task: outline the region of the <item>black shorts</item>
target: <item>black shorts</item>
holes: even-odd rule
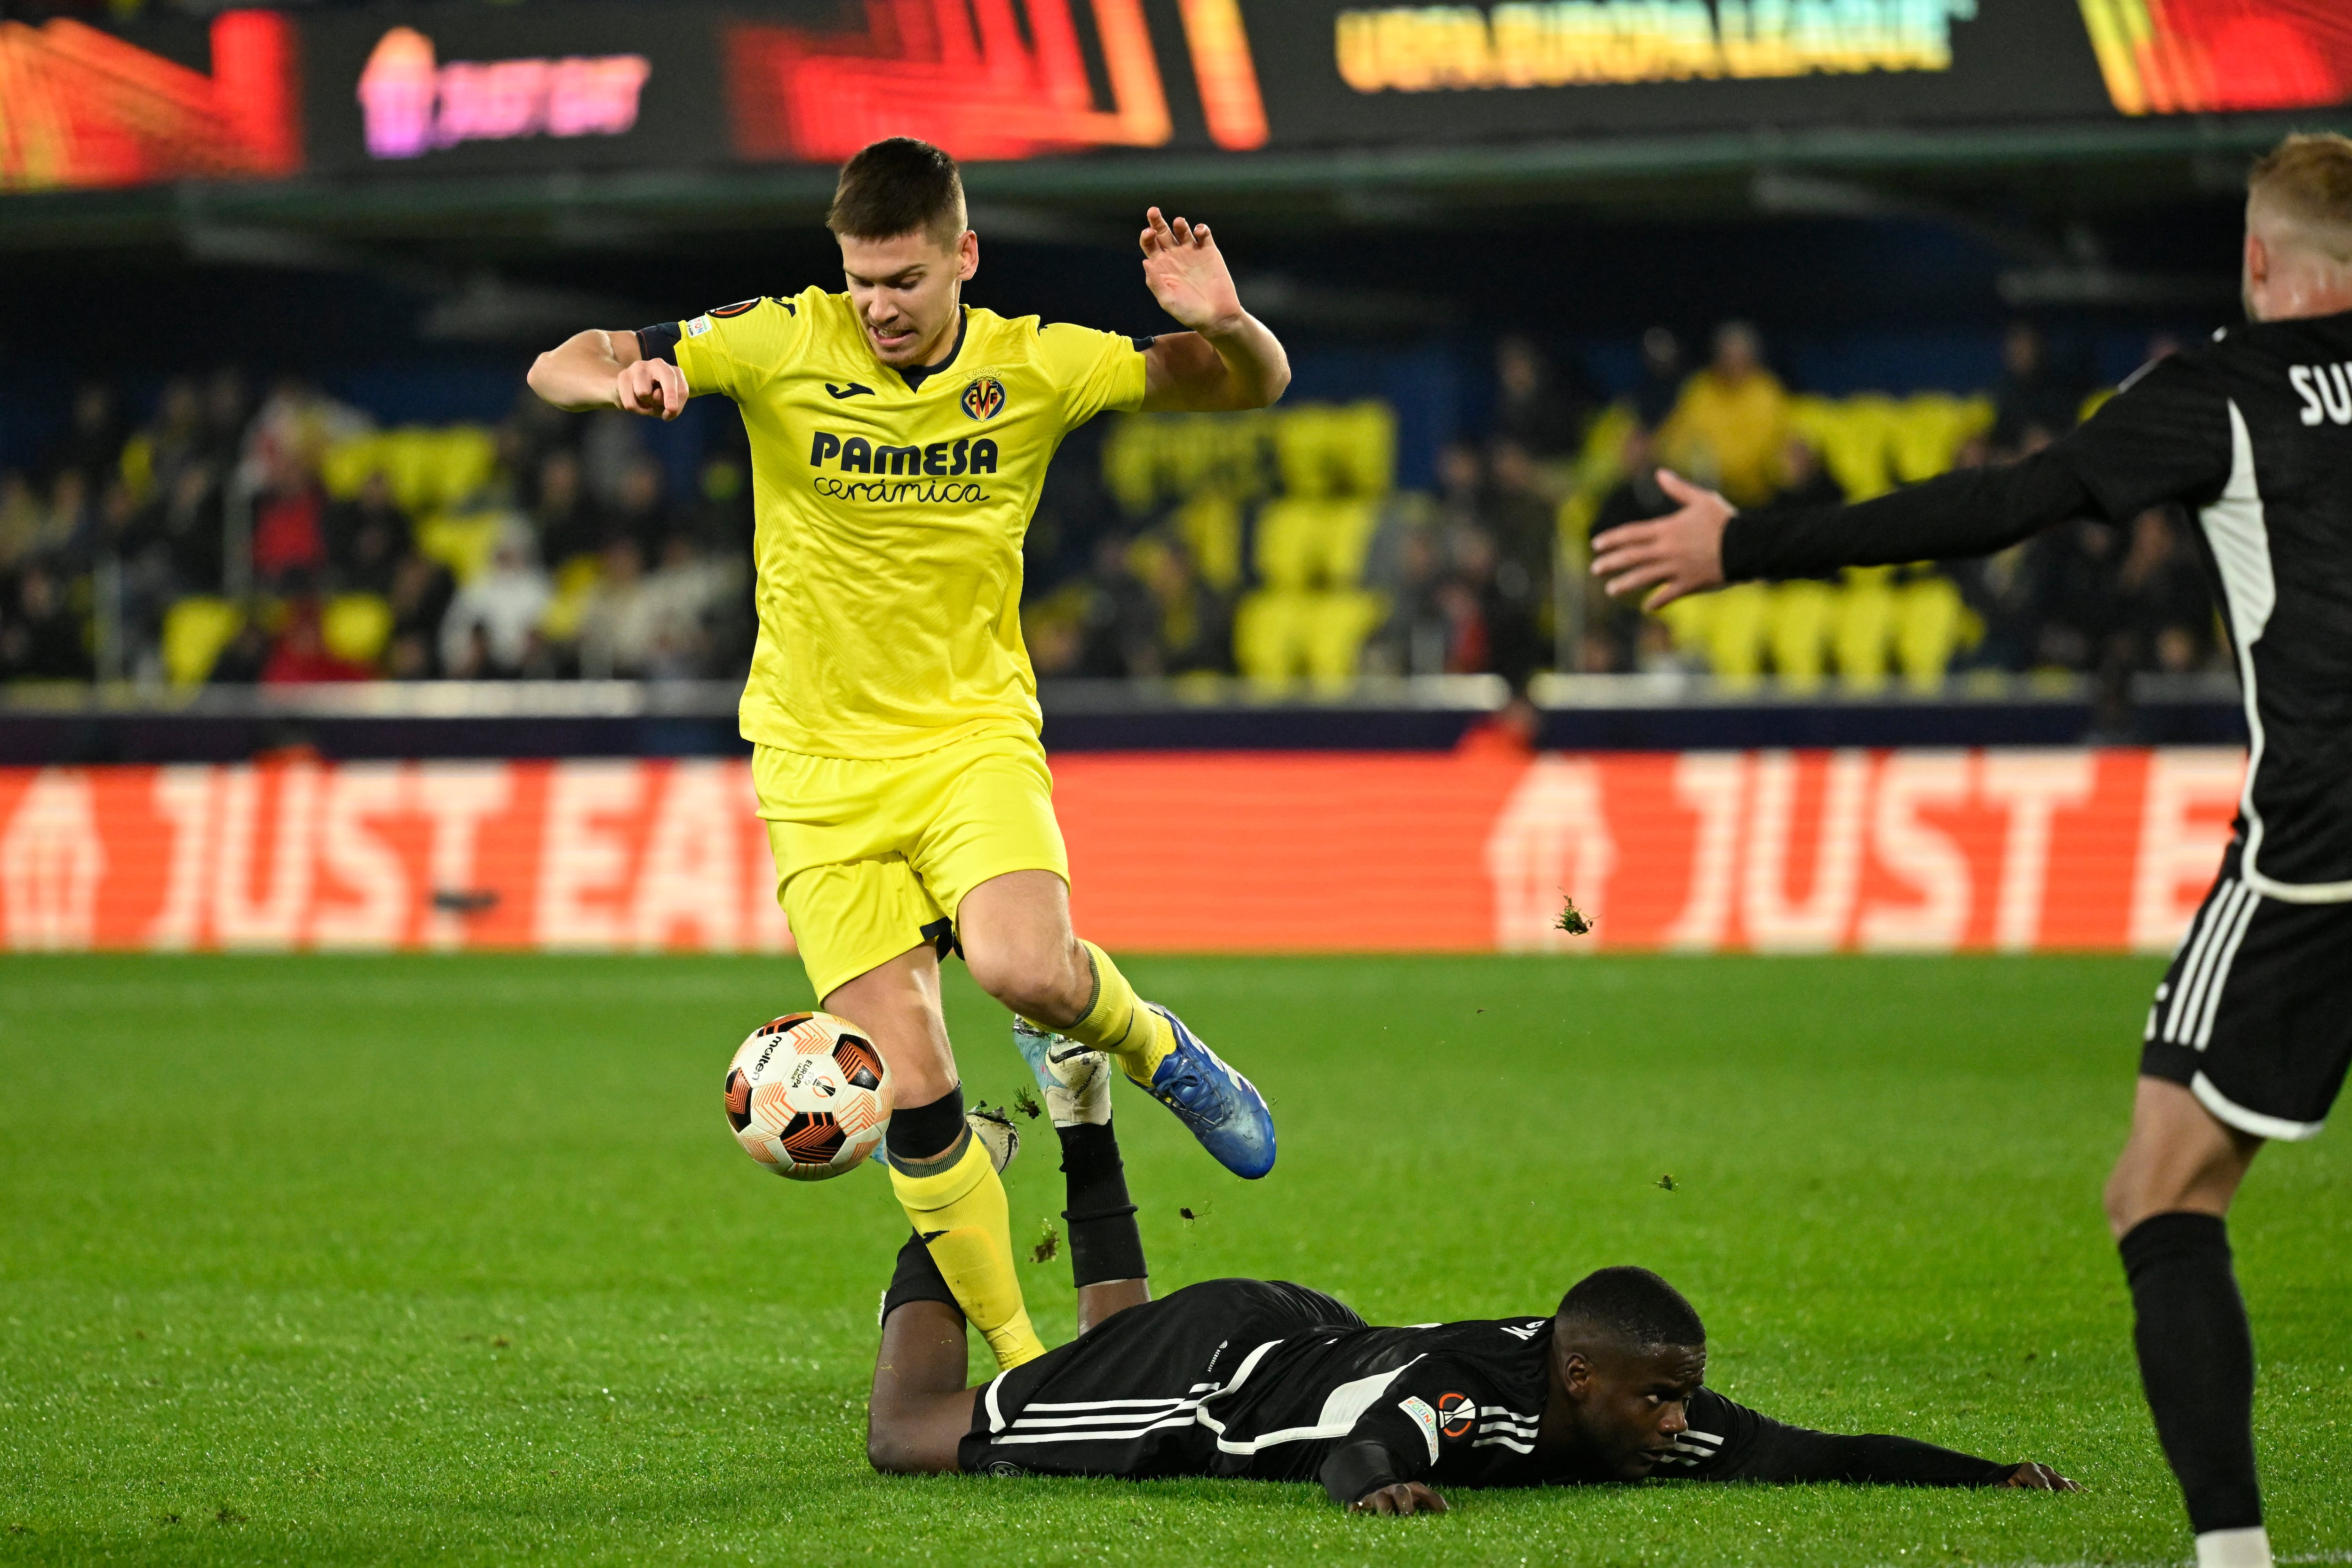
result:
[[[2144,1035],[2141,1073],[2182,1084],[2218,1119],[2242,1131],[2271,1139],[2303,1140],[2319,1134],[2352,1061],[2352,904],[2295,904],[2259,894],[2240,878],[2240,847],[2234,844],[2156,995]]]
[[[1143,1477],[1242,1473],[1245,1461],[1223,1462],[1213,1430],[1193,1416],[1203,1397],[1234,1375],[1236,1364],[1260,1344],[1327,1327],[1362,1328],[1364,1321],[1347,1305],[1323,1293],[1287,1283],[1229,1278],[1199,1283],[1117,1314],[1080,1337],[999,1376],[975,1392],[973,1424],[959,1448],[959,1467],[970,1473]]]

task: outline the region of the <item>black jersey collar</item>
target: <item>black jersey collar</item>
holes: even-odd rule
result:
[[[898,369],[898,372],[912,392],[919,392],[925,382],[932,376],[951,367],[960,354],[968,329],[969,308],[959,307],[959,329],[949,356],[932,365]]]

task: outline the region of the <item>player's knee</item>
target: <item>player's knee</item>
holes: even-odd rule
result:
[[[1066,956],[1045,950],[1008,946],[989,951],[967,951],[967,963],[975,982],[1004,1006],[1024,1018],[1049,1025],[1065,1025],[1075,1021],[1086,1004],[1084,995],[1072,996],[1076,988]]]

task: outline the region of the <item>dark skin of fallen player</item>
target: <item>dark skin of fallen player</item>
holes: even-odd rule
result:
[[[1612,1333],[1564,1325],[1554,1334],[1548,1396],[1536,1451],[1547,1473],[1591,1481],[1637,1482],[1651,1476],[1686,1427],[1685,1408],[1705,1381],[1705,1346],[1637,1345]],[[914,1301],[891,1312],[885,1325],[869,1407],[868,1458],[879,1471],[915,1474],[958,1470],[958,1448],[972,1423],[973,1392],[964,1385],[968,1351],[964,1318],[953,1308],[939,1301]],[[1381,1488],[1355,1500],[1350,1512],[1396,1516],[1448,1511],[1444,1499],[1427,1484],[1408,1481]],[[1079,1333],[1150,1297],[1149,1281],[1139,1279],[1088,1285],[1077,1291]],[[2000,1486],[2016,1490],[2074,1492],[2079,1486],[2042,1463],[2018,1465]]]

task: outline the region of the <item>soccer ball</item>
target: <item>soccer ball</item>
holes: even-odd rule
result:
[[[727,1120],[738,1141],[756,1162],[781,1176],[798,1180],[824,1180],[854,1169],[881,1145],[893,1105],[889,1072],[876,1047],[848,1021],[822,1012],[803,1012],[775,1019],[751,1032],[736,1052],[724,1082]]]

